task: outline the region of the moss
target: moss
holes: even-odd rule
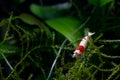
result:
[[[60,68],[62,69],[61,73],[58,74],[57,72],[57,75],[62,75],[64,74],[64,79],[60,79],[63,80],[112,80],[110,79],[115,80],[119,78],[118,74],[120,71],[120,64],[112,63],[113,60],[111,59],[116,59],[120,58],[120,56],[111,56],[106,54],[102,52],[101,51],[102,48],[104,48],[103,45],[99,46],[99,47],[95,45],[94,40],[90,39],[89,45],[88,45],[86,50],[81,56],[77,57],[75,61],[70,63],[74,64],[71,66],[73,67],[68,67],[67,71],[68,70],[66,73],[63,73],[64,71],[64,67],[62,67],[66,65],[65,64]],[[55,79],[56,80],[61,80],[56,77],[55,78]],[[99,39],[98,40],[96,39],[98,43]],[[62,62],[63,64],[63,61]]]

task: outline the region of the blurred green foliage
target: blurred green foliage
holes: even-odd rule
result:
[[[35,1],[19,0],[11,0],[12,6],[16,11],[11,12],[8,19],[7,15],[3,17],[0,16],[1,20],[0,25],[1,36],[0,47],[0,53],[4,54],[13,68],[13,70],[11,70],[4,58],[0,54],[0,80],[46,80],[48,76],[51,66],[55,58],[58,57],[57,61],[55,64],[55,68],[52,72],[52,75],[50,76],[50,80],[107,80],[120,80],[120,60],[119,62],[120,57],[119,53],[120,47],[120,25],[119,21],[120,21],[119,15],[120,11],[119,9],[120,5],[118,0],[71,0],[63,5],[62,3],[51,5],[46,6],[44,2],[49,3],[49,0],[48,2],[40,0],[40,4],[33,2]],[[72,55],[75,48],[86,34],[88,29],[95,33],[89,41],[84,53],[75,59],[73,59],[71,55]],[[61,48],[61,44],[67,39],[67,40]],[[27,11],[21,10],[21,8],[26,10]],[[57,56],[59,52],[61,55]],[[25,6],[19,6],[23,4]],[[9,14],[7,11],[5,13]],[[52,2],[55,3],[55,0]],[[30,5],[25,5],[28,4]],[[0,9],[3,10],[5,9]]]

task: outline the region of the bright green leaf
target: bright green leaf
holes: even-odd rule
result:
[[[81,35],[82,31],[81,30],[77,31],[74,35],[73,33],[78,29],[79,26],[80,28],[80,24],[79,20],[76,19],[72,17],[63,17],[61,18],[54,19],[52,20],[48,20],[46,21],[49,26],[50,24],[50,28],[51,27],[63,35],[71,42],[73,42],[80,38],[81,38],[81,37],[82,33]],[[77,46],[78,44],[79,43],[74,43],[74,46]]]

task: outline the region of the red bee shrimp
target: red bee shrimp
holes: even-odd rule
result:
[[[72,56],[73,58],[78,56],[84,52],[85,50],[86,45],[90,36],[91,36],[95,33],[88,32],[88,35],[84,37],[80,43],[77,47],[76,50],[75,50],[73,55]]]

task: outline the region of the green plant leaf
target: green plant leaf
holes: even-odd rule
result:
[[[17,17],[19,18],[24,22],[30,25],[35,25],[39,27],[40,29],[41,27],[41,30],[45,31],[45,32],[49,38],[51,35],[51,33],[47,26],[44,25],[44,23],[37,19],[33,16],[29,14],[25,13],[23,13]]]
[[[88,0],[90,4],[97,6],[100,6],[101,7],[111,2],[112,2],[113,4],[114,0]]]
[[[50,24],[50,28],[51,27],[63,35],[71,42],[73,42],[82,37],[82,31],[81,30],[77,31],[74,35],[73,32],[74,34],[75,30],[77,30],[80,25],[80,24],[79,20],[76,19],[72,17],[63,17],[59,18],[51,20],[47,20],[46,22],[49,26]],[[75,46],[76,46],[79,44],[77,43],[72,44]]]
[[[40,18],[45,19],[49,19],[58,17],[62,15],[63,13],[68,12],[71,6],[70,4],[66,3],[62,4],[64,5],[60,4],[51,6],[40,6],[36,4],[31,4],[30,7],[31,12]],[[65,7],[65,5],[66,5],[66,6]]]

